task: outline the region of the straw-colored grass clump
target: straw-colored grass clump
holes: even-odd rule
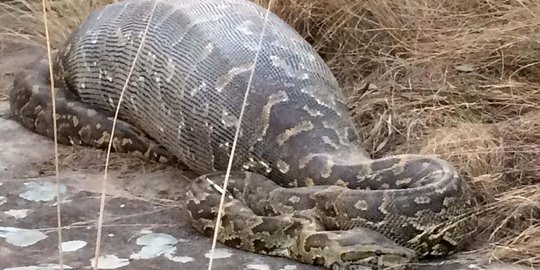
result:
[[[484,206],[480,239],[488,239],[489,243],[484,246],[495,260],[514,261],[530,264],[540,264],[540,109],[540,2],[532,0],[513,1],[501,0],[479,1],[456,0],[452,1],[398,0],[394,1],[356,0],[275,0],[272,10],[296,28],[319,52],[331,67],[348,95],[351,113],[361,128],[361,138],[365,147],[375,158],[394,153],[422,153],[435,154],[456,164],[470,182],[480,203]],[[3,37],[15,37],[19,40],[44,45],[41,0],[17,0],[1,5],[3,9],[18,18],[17,24],[2,30]],[[53,0],[49,14],[53,45],[59,46],[73,27],[93,8],[112,1],[64,0]],[[269,0],[253,0],[265,7]]]

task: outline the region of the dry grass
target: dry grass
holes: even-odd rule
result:
[[[539,111],[540,91],[540,2],[533,0],[489,0],[477,1],[455,0],[400,0],[394,1],[356,0],[277,0],[273,10],[293,26],[311,42],[331,67],[349,96],[351,112],[361,129],[361,137],[365,147],[375,158],[394,153],[415,152],[435,154],[456,164],[470,182],[478,199],[483,204],[481,239],[490,239],[487,247],[494,260],[514,261],[530,264],[540,264],[540,124]],[[38,2],[27,0],[15,0],[24,10],[12,4],[0,4],[2,8],[20,19],[12,26],[3,27],[1,35],[16,37],[19,41],[43,44],[43,26]],[[59,46],[74,25],[95,7],[111,1],[56,0],[51,3],[54,9],[50,16],[54,45]],[[269,0],[253,0],[265,6]],[[367,82],[373,83],[368,89],[363,88]]]

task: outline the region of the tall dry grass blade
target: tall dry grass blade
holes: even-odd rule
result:
[[[59,260],[60,270],[63,270],[64,266],[63,261],[63,255],[62,244],[63,240],[62,235],[61,208],[62,200],[61,202],[60,182],[59,171],[58,148],[57,129],[56,112],[56,108],[54,80],[54,76],[51,53],[51,48],[48,28],[46,0],[42,0],[43,16],[43,22],[45,34],[46,36],[47,54],[49,66],[50,88],[51,94],[53,127],[54,144],[55,166],[56,192],[56,196],[57,200],[56,206],[57,212],[57,226],[58,242]]]

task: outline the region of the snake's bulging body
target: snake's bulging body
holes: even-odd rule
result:
[[[154,0],[127,0],[108,5],[91,13],[72,34],[53,59],[59,139],[61,143],[103,148],[109,143],[114,114],[127,79],[114,136],[114,151],[138,152],[156,160],[181,163],[200,174],[187,191],[187,208],[194,228],[206,235],[212,236],[221,192],[217,186],[223,183],[245,93],[249,89],[236,149],[219,237],[223,244],[254,252],[291,258],[300,261],[334,268],[355,265],[375,268],[405,264],[420,257],[446,255],[458,251],[475,228],[476,220],[464,212],[474,206],[467,185],[452,165],[438,158],[419,155],[401,155],[372,160],[359,144],[357,127],[348,114],[344,97],[331,71],[310,45],[292,28],[272,13],[265,21],[266,9],[245,0],[158,0],[153,13]],[[52,138],[52,112],[47,60],[43,58],[19,74],[10,93],[11,110],[16,120],[35,132]],[[135,56],[144,36],[140,53]]]

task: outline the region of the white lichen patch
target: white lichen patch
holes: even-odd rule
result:
[[[6,203],[7,202],[7,198],[4,196],[0,196],[0,205],[2,205]]]
[[[24,229],[12,227],[0,227],[0,237],[5,238],[6,242],[15,246],[24,247],[30,246],[42,240],[47,238],[47,235],[37,230]]]
[[[193,262],[195,259],[193,257],[185,256],[174,256],[168,253],[164,254],[165,257],[172,261],[180,263],[184,263]]]
[[[71,252],[76,251],[86,246],[87,244],[87,242],[79,240],[76,240],[72,241],[62,242],[62,251],[65,252]]]
[[[216,248],[214,251],[214,253],[212,257],[211,251],[207,252],[205,255],[206,258],[210,258],[213,257],[213,259],[219,259],[228,258],[232,256],[233,255],[228,249],[220,248]]]
[[[100,256],[98,261],[98,265],[97,265],[99,269],[115,269],[123,267],[129,265],[129,259],[118,258],[117,256],[113,255],[102,255],[104,256]],[[93,257],[90,261],[92,266],[96,265],[95,264],[95,260]]]
[[[142,234],[149,234],[153,233],[152,230],[148,229],[143,229],[139,232]]]
[[[55,183],[47,182],[35,181],[37,182],[33,182],[25,183],[26,191],[18,195],[21,196],[20,197],[30,201],[40,202],[41,201],[51,201],[55,199],[57,194],[56,185]],[[67,190],[65,185],[60,185],[59,189],[61,194],[64,194]]]
[[[269,265],[265,264],[248,264],[243,268],[246,270],[269,270],[271,269]]]
[[[130,258],[138,260],[143,259],[149,259],[158,257],[162,255],[167,258],[175,262],[185,263],[190,262],[195,260],[191,257],[183,256],[175,256],[174,254],[176,251],[176,244],[180,242],[187,242],[187,240],[182,239],[178,239],[169,234],[161,233],[150,233],[145,229],[145,234],[140,237],[136,240],[137,245],[143,246],[139,252],[131,255]]]
[[[5,214],[9,216],[13,217],[16,219],[20,219],[25,218],[30,210],[31,209],[10,209],[12,210],[4,211],[4,215]]]

